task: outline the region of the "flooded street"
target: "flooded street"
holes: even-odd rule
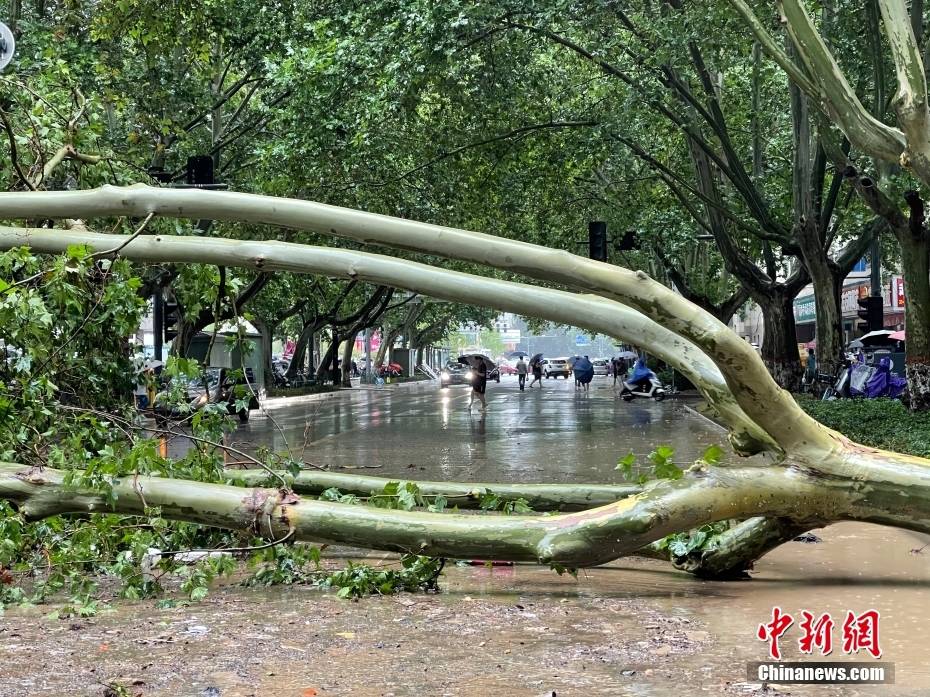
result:
[[[634,558],[579,572],[577,579],[536,566],[447,565],[438,595],[401,595],[350,602],[310,587],[243,588],[228,579],[201,603],[159,610],[154,601],[112,602],[112,610],[90,619],[55,620],[45,617],[49,607],[10,611],[0,619],[0,696],[105,695],[105,685],[119,680],[134,695],[311,697],[315,695],[740,695],[926,695],[930,684],[930,627],[923,621],[930,582],[930,552],[913,554],[925,541],[906,532],[845,522],[820,531],[820,544],[788,543],[759,562],[750,582],[701,582],[663,562]],[[607,379],[598,378],[590,395],[576,394],[570,381],[546,382],[543,392],[517,392],[514,378],[489,386],[489,413],[468,415],[465,388],[442,392],[430,385],[356,390],[271,406],[269,418],[257,416],[233,435],[238,448],[285,447],[320,465],[375,468],[362,471],[379,476],[463,480],[616,482],[615,463],[631,449],[643,458],[656,444],[676,447],[676,462],[687,465],[709,445],[723,443],[723,432],[675,402],[626,404],[614,398]],[[764,692],[746,682],[746,662],[766,660],[766,644],[755,637],[758,624],[769,621],[775,605],[799,619],[801,610],[832,614],[835,622],[833,660],[843,660],[841,627],[846,611],[880,610],[882,660],[895,663],[895,686],[786,686]],[[797,622],[782,639],[783,660],[800,660]],[[327,549],[326,563],[338,566],[356,551]],[[394,555],[371,553],[367,562],[393,564]]]
[[[321,466],[378,466],[366,474],[431,479],[607,483],[622,481],[614,469],[618,460],[632,450],[642,459],[658,444],[670,445],[676,449],[676,461],[691,463],[709,445],[726,443],[722,432],[709,427],[707,421],[669,402],[661,404],[643,399],[628,405],[614,395],[609,378],[596,378],[588,394],[574,390],[572,382],[562,379],[544,380],[544,387],[519,392],[515,377],[503,377],[501,384],[489,383],[487,397],[490,406],[483,418],[479,406],[468,412],[469,389],[461,385],[442,390],[432,383],[334,393],[271,407],[271,419],[253,416],[252,422],[234,432],[235,445],[246,449],[264,446],[278,451],[289,447],[294,454]]]

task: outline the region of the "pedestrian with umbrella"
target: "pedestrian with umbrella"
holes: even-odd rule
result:
[[[487,405],[485,394],[487,385],[487,373],[495,367],[494,363],[488,358],[480,354],[473,354],[465,356],[461,356],[458,361],[471,367],[471,382],[472,390],[468,406],[470,412],[476,399],[482,403],[482,411],[486,411]]]
[[[586,393],[594,376],[594,367],[588,356],[584,356],[576,359],[573,366],[573,371],[577,384],[581,385]]]
[[[543,357],[543,353],[537,353],[530,361],[530,365],[533,375],[533,379],[528,387],[532,388],[538,381],[540,389],[542,389],[542,367],[541,362]]]

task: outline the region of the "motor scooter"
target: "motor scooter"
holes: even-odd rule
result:
[[[648,381],[644,380],[633,382],[628,379],[623,382],[620,395],[623,400],[629,402],[639,397],[646,398],[651,398],[658,402],[662,401],[666,395],[666,390],[662,384],[653,373],[648,379]]]

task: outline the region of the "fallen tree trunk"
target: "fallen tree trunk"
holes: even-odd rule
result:
[[[336,488],[342,493],[363,497],[379,493],[391,482],[411,481],[425,497],[444,496],[452,505],[465,510],[480,508],[482,494],[492,493],[503,501],[525,500],[534,511],[541,512],[586,510],[627,498],[641,492],[643,487],[634,485],[485,483],[406,480],[319,471],[302,471],[295,476],[281,471],[272,474],[263,470],[226,469],[224,476],[236,485],[254,487],[273,486],[283,480],[298,494],[318,495],[330,488]],[[714,539],[710,545],[679,556],[672,553],[666,545],[661,548],[653,543],[636,551],[636,555],[673,562],[677,568],[702,578],[721,580],[746,578],[748,572],[761,557],[781,545],[792,540],[808,530],[811,525],[782,518],[755,517],[738,523]]]
[[[345,494],[351,494],[361,497],[380,494],[390,482],[413,482],[424,497],[444,496],[450,505],[463,509],[480,509],[481,497],[492,492],[505,502],[523,499],[536,511],[580,511],[608,504],[640,492],[642,487],[631,485],[543,484],[476,483],[412,480],[404,478],[389,478],[309,470],[303,470],[295,476],[283,471],[274,474],[258,469],[226,469],[224,477],[236,485],[253,487],[274,486],[283,480],[297,493],[317,496],[328,489],[334,488]]]
[[[66,472],[46,468],[41,470],[13,463],[0,463],[0,498],[13,504],[28,521],[66,513],[114,513],[144,515],[146,507],[158,507],[165,518],[242,531],[276,541],[284,538],[452,558],[528,561],[572,567],[594,566],[627,555],[671,533],[715,520],[746,518],[765,513],[793,517],[808,524],[821,520],[859,517],[857,494],[822,484],[818,479],[786,468],[716,468],[689,472],[685,479],[654,481],[633,497],[582,512],[537,516],[411,512],[303,499],[286,490],[249,488],[143,476],[111,480],[112,493],[64,484]]]
[[[474,277],[378,255],[263,242],[242,242],[153,236],[130,239],[64,231],[3,229],[0,235],[4,248],[30,243],[38,251],[60,251],[77,242],[140,260],[250,265],[261,270],[323,273],[395,285],[425,294],[517,311],[600,331],[643,346],[699,378],[696,383],[735,429],[749,435],[754,446],[775,456],[774,465],[743,468],[693,467],[681,479],[655,481],[628,498],[584,511],[548,516],[435,514],[302,500],[291,492],[143,478],[116,482],[114,511],[137,514],[143,511],[139,491],[168,517],[260,533],[275,540],[286,534],[301,539],[452,557],[521,560],[572,566],[591,566],[634,552],[669,534],[722,520],[746,520],[693,561],[699,566],[716,557],[718,571],[737,558],[748,562],[803,529],[841,520],[858,520],[930,533],[930,461],[860,446],[815,422],[772,379],[753,349],[716,319],[643,274],[521,242],[315,204],[239,194],[108,187],[97,191],[0,194],[0,216],[76,217],[161,214],[273,223],[486,264],[593,291],[599,298]],[[66,512],[105,510],[106,497],[98,491],[63,489],[61,472],[25,470],[21,465],[0,466],[0,496],[20,506],[27,518]],[[555,300],[571,310],[558,313]],[[692,559],[677,559],[686,568]]]

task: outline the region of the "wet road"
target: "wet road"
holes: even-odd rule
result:
[[[417,478],[491,481],[608,482],[621,481],[614,469],[618,460],[632,450],[643,460],[657,444],[675,447],[677,462],[691,464],[709,444],[724,444],[723,435],[705,420],[671,401],[660,404],[645,399],[626,404],[615,395],[610,378],[596,377],[588,394],[574,389],[573,382],[564,379],[544,381],[544,387],[518,391],[516,378],[504,376],[501,383],[488,384],[488,410],[483,414],[477,404],[468,412],[469,389],[463,385],[441,390],[433,383],[345,391],[271,406],[265,418],[254,412],[252,421],[233,434],[237,446],[251,450],[262,445],[277,451],[288,449],[301,459],[325,466],[378,466],[368,474]]]

